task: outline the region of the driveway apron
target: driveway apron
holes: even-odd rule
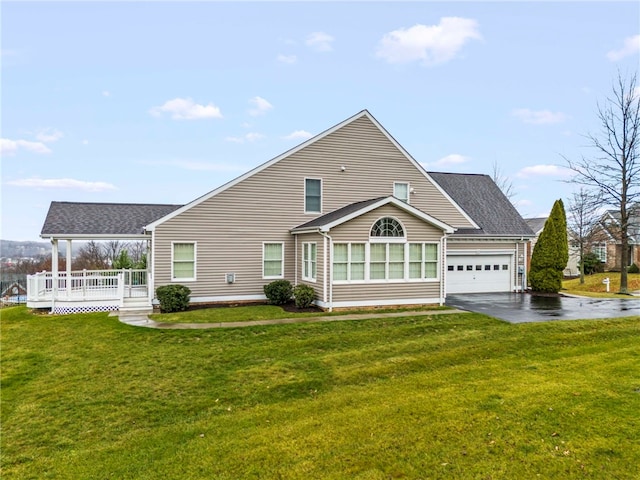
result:
[[[607,299],[567,296],[539,296],[526,293],[481,293],[479,294],[460,294],[447,296],[446,305],[471,312],[481,313],[513,323],[538,322],[556,320],[589,319],[602,319],[635,316],[640,316],[640,298],[628,299]]]

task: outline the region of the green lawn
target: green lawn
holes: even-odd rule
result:
[[[300,318],[322,316],[332,316],[350,314],[367,313],[374,317],[376,313],[393,312],[402,312],[403,308],[396,308],[368,310],[355,310],[332,312],[288,312],[280,306],[259,304],[261,305],[244,305],[230,307],[197,309],[180,312],[156,314],[151,314],[150,318],[161,323],[169,322],[182,323],[222,323],[252,321],[291,318]],[[450,308],[445,306],[418,306],[408,310],[417,311],[445,310]]]
[[[609,298],[635,298],[618,294],[620,287],[620,272],[607,272],[605,273],[598,273],[585,276],[585,283],[581,285],[579,278],[564,281],[562,293],[568,293],[586,296]],[[640,274],[628,274],[628,291],[640,291]],[[606,285],[602,283],[605,278],[610,278],[609,288],[610,292],[606,293]]]
[[[640,318],[510,325],[475,313],[214,330],[157,330],[128,326],[105,314],[31,316],[24,307],[1,310],[2,411],[1,474],[2,479],[387,479],[391,478],[466,479],[640,479]]]

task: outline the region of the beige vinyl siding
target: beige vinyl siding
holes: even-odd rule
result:
[[[403,226],[405,235],[408,242],[424,242],[439,241],[443,234],[442,230],[438,228],[426,223],[422,220],[392,205],[385,205],[375,210],[367,213],[350,221],[338,226],[331,230],[330,234],[334,242],[368,242],[371,228],[376,221],[383,217],[392,217],[400,221]]]
[[[283,242],[285,247],[285,278],[294,281],[295,257],[294,239],[288,230],[320,216],[304,213],[304,178],[322,178],[322,202],[323,214],[357,201],[392,195],[394,181],[409,181],[416,192],[411,198],[411,204],[438,219],[453,226],[468,227],[469,223],[464,217],[413,165],[368,118],[362,117],[332,133],[157,226],[154,235],[154,278],[156,286],[170,283],[171,241],[197,242],[197,281],[188,283],[193,297],[263,295],[262,286],[269,282],[262,278],[262,242]],[[236,283],[230,285],[225,282],[225,273],[236,273]]]
[[[419,282],[409,282],[407,283],[376,283],[341,285],[334,285],[333,290],[333,303],[344,302],[356,302],[371,301],[373,306],[378,302],[393,300],[400,300],[399,305],[402,300],[425,299],[432,299],[436,301],[440,298],[440,282],[434,282],[429,283]]]

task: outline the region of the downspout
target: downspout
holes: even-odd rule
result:
[[[440,251],[441,259],[440,263],[441,267],[440,298],[439,306],[443,306],[446,297],[446,246],[447,244],[446,239],[447,239],[446,235],[442,235],[440,243],[441,245]]]
[[[298,267],[299,269],[298,260],[298,236],[294,235],[295,240],[294,241],[295,248],[294,257],[294,266],[295,264],[294,273],[294,285],[298,285]]]
[[[324,245],[323,286],[323,294],[326,300],[327,284],[327,279],[328,281],[328,311],[332,313],[333,306],[332,302],[333,286],[333,271],[332,267],[330,270],[329,279],[327,276],[327,268],[329,256],[332,256],[332,239],[330,235],[320,230],[317,232],[324,237]],[[327,242],[331,248],[329,249],[327,247]],[[330,255],[327,255],[328,250]]]

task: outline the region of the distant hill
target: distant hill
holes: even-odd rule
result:
[[[15,259],[22,258],[37,258],[51,253],[51,246],[50,242],[22,241],[0,240],[0,257],[5,258],[11,258]],[[86,242],[72,242],[72,252],[74,256],[78,251]],[[60,251],[63,257],[66,251],[66,247],[63,243],[60,247]]]

